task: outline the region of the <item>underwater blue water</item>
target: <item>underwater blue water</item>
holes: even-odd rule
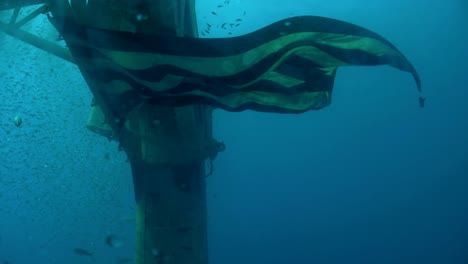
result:
[[[228,146],[216,159],[214,174],[208,178],[209,241],[210,263],[311,264],[385,264],[389,263],[468,264],[468,92],[468,15],[468,3],[463,0],[442,1],[298,0],[285,1],[235,0],[216,17],[210,16],[211,10],[224,1],[198,1],[197,14],[200,24],[234,19],[246,12],[243,22],[232,35],[247,33],[285,17],[300,15],[320,15],[348,21],[378,32],[397,46],[412,62],[421,76],[427,101],[424,109],[419,108],[415,84],[408,74],[388,67],[352,67],[339,69],[335,85],[332,105],[324,109],[299,115],[254,113],[250,111],[235,113],[216,110],[214,116],[214,134]],[[117,144],[85,129],[91,96],[76,67],[0,33],[0,263],[115,263],[121,257],[132,257],[134,246],[134,206],[131,176],[125,154],[117,151]],[[44,17],[24,27],[47,38],[57,37]],[[106,234],[120,234],[126,244],[120,249],[107,248],[104,241]],[[71,250],[76,247],[88,248],[96,253],[94,259],[78,256]],[[23,118],[22,127],[15,127],[13,120],[17,114]],[[212,37],[226,37],[227,31],[217,30],[212,32]]]

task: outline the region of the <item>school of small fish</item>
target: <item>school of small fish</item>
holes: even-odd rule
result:
[[[243,11],[242,15],[241,15],[234,19],[230,21],[226,21],[218,23],[217,23],[215,28],[227,31],[227,35],[232,35],[235,28],[239,27],[244,20],[244,19],[246,15],[246,11]],[[219,17],[220,12],[230,5],[231,1],[232,0],[226,0],[221,4],[217,5],[215,9],[210,12],[210,15],[215,17]],[[206,22],[200,32],[201,36],[205,37],[211,34],[212,32],[213,27],[211,23]],[[208,19],[206,16],[203,18]]]
[[[232,20],[219,23],[216,24],[216,28],[218,29],[227,31],[227,35],[232,35],[234,29],[240,26],[243,22],[246,15],[246,11],[243,11],[241,15],[236,18]],[[120,248],[124,246],[124,241],[121,237],[112,234],[105,237],[105,241],[106,245],[113,248]],[[95,254],[94,252],[85,248],[77,247],[72,249],[73,253],[78,256],[94,258]],[[211,16],[220,17],[219,14],[231,4],[231,0],[224,0],[222,4],[218,4],[210,13]],[[201,30],[200,34],[205,37],[212,33],[212,29],[213,27],[211,23],[206,22],[203,29]],[[133,263],[133,258],[127,257],[120,257],[116,263],[122,264],[129,263]],[[19,128],[22,124],[22,118],[19,116],[14,116],[14,124]],[[163,255],[155,248],[151,249],[151,253],[155,258]],[[182,232],[186,232],[190,231],[190,227],[181,227],[176,230]],[[191,250],[191,247],[185,246],[187,247],[181,247],[187,250]],[[5,260],[1,264],[10,264],[10,262]]]

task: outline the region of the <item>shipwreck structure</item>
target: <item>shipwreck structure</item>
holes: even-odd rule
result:
[[[1,31],[77,65],[94,97],[87,128],[119,143],[119,148],[127,153],[132,169],[136,201],[136,242],[135,263],[188,264],[208,264],[207,227],[207,215],[205,191],[205,177],[212,172],[212,162],[218,153],[225,149],[225,145],[212,137],[212,109],[217,108],[233,111],[251,110],[284,113],[300,113],[325,107],[330,104],[334,79],[338,67],[354,65],[388,65],[413,74],[422,101],[420,78],[411,63],[389,42],[375,33],[355,25],[323,17],[296,17],[274,23],[262,29],[243,36],[230,38],[199,38],[194,0],[0,0],[0,11],[10,10],[10,21],[0,23]],[[46,16],[65,42],[66,47],[54,41],[39,38],[34,33],[23,31],[21,26],[39,16]],[[33,11],[19,19],[20,10],[34,5]]]

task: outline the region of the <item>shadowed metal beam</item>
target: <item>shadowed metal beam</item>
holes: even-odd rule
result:
[[[37,17],[37,16],[46,12],[48,8],[48,6],[46,5],[42,5],[42,6],[33,11],[22,19],[20,21],[16,22],[17,17],[21,8],[15,8],[15,10],[10,22],[11,27],[19,28],[23,26],[25,24]]]
[[[26,6],[43,4],[50,2],[47,0],[0,0],[0,11],[6,10],[9,9],[13,9],[17,7],[24,7]]]
[[[23,30],[16,28],[4,23],[0,23],[0,30],[11,36],[45,51],[65,60],[75,64],[75,62],[71,55],[70,51],[68,49],[50,41],[41,38],[35,35]]]

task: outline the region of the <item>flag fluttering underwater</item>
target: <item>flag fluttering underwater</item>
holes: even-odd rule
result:
[[[293,17],[273,23],[261,29],[245,35],[229,38],[209,38],[180,37],[107,30],[87,25],[82,25],[72,16],[49,16],[50,20],[60,31],[85,76],[99,87],[99,93],[110,100],[113,105],[128,105],[128,99],[132,97],[135,106],[142,103],[176,106],[195,104],[207,104],[230,111],[240,111],[248,109],[257,111],[287,113],[299,113],[328,106],[331,102],[331,97],[337,69],[342,66],[379,65],[387,65],[409,73],[413,76],[421,99],[422,95],[420,77],[411,63],[392,43],[375,33],[359,26],[330,18],[311,16]]]

